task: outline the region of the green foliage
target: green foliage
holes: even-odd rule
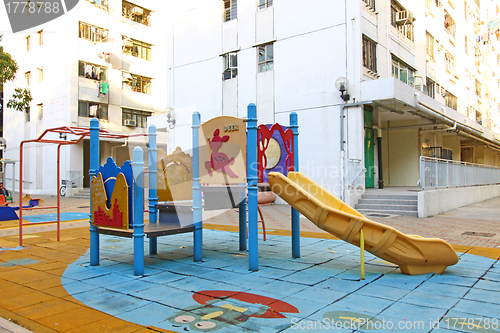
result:
[[[10,54],[4,51],[2,46],[0,46],[0,85],[2,85],[6,82],[15,79],[16,73],[18,69],[18,65],[16,61],[12,58]]]
[[[7,106],[7,107],[12,108],[20,112],[27,111],[30,103],[33,99],[31,95],[31,93],[29,89],[21,88],[16,88],[13,93],[12,98],[8,101]]]

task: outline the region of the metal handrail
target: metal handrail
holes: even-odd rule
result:
[[[438,188],[461,187],[500,184],[500,167],[492,166],[481,164],[466,162],[448,160],[430,157],[420,156],[420,178],[419,182],[423,189],[430,188]]]

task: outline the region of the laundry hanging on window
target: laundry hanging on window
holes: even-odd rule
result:
[[[92,117],[97,117],[98,111],[98,105],[92,105],[91,107],[90,105],[89,112],[89,116]]]

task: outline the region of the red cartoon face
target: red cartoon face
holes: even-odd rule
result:
[[[183,330],[189,330],[206,332],[210,332],[241,323],[246,322],[250,317],[261,318],[287,318],[281,313],[298,313],[299,311],[293,306],[285,302],[272,298],[254,294],[243,292],[220,290],[206,290],[194,294],[193,299],[204,306],[193,306],[185,309],[184,312],[176,314],[167,319],[174,327],[179,328],[185,326]]]

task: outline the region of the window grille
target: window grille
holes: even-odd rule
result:
[[[376,43],[370,39],[365,36],[363,36],[363,66],[376,73],[377,72],[376,53]]]
[[[225,22],[236,19],[237,17],[237,0],[224,0],[224,22]]]
[[[106,42],[108,39],[108,30],[86,23],[80,21],[79,26],[79,38],[81,38],[96,43]]]
[[[274,58],[273,45],[272,43],[270,44],[262,45],[258,47],[258,71],[261,72],[272,70],[273,70],[274,66]]]
[[[137,127],[147,128],[147,117],[150,117],[152,114],[152,112],[137,110],[125,108],[122,108],[122,124],[125,125],[125,121],[127,120],[131,120],[135,121]]]
[[[223,80],[234,78],[237,76],[237,53],[233,52],[235,53],[229,53],[224,55],[223,58],[224,63],[223,64]]]
[[[146,60],[151,60],[151,44],[143,42],[123,36],[122,37],[122,45],[123,45],[122,49],[123,54],[125,54],[140,58]]]

